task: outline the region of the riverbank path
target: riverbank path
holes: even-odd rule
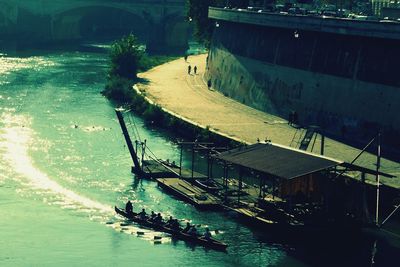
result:
[[[298,142],[292,142],[294,136],[300,134],[295,127],[290,126],[285,119],[260,111],[240,103],[207,86],[207,80],[205,76],[206,60],[206,55],[189,56],[186,63],[183,58],[175,60],[159,66],[139,75],[150,82],[136,85],[138,90],[146,93],[147,99],[159,105],[165,110],[192,123],[211,130],[235,140],[251,144],[260,141],[270,140],[274,143],[295,147],[299,146]],[[350,162],[359,154],[359,150],[331,139],[325,137],[325,155],[333,158]],[[395,175],[400,176],[400,164],[395,162],[383,159],[381,170]],[[376,156],[365,153],[354,163],[368,168],[375,169]],[[396,179],[384,179],[383,182],[400,188],[400,182]],[[320,152],[320,141],[318,136],[313,149],[314,154]],[[197,66],[197,74],[193,73],[194,66]],[[189,64],[191,68],[191,74],[187,74]],[[312,148],[311,142],[308,151]]]

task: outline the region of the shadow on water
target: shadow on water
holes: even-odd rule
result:
[[[396,266],[400,249],[400,236],[395,234],[385,234],[385,230],[371,228],[340,230],[333,227],[319,230],[315,228],[291,231],[284,228],[268,228],[248,222],[234,213],[227,211],[224,215],[227,220],[236,220],[239,224],[248,226],[252,231],[254,239],[258,241],[262,244],[268,244],[271,246],[276,246],[285,251],[290,256],[311,266]]]
[[[0,43],[0,48],[1,52],[8,54],[10,56],[26,57],[35,56],[45,56],[50,53],[59,52],[75,52],[96,53],[107,54],[111,45],[114,42],[111,40],[105,40],[101,43],[93,41],[69,42],[65,42],[42,44],[38,44],[26,46],[22,46],[14,43]]]
[[[352,235],[348,236],[344,235],[340,235],[336,237],[312,236],[299,240],[294,245],[294,250],[291,251],[291,255],[314,266],[368,266],[370,259],[369,255],[371,254],[369,243],[371,242],[365,242],[364,238],[357,235]]]
[[[138,189],[142,189],[143,187],[142,179],[138,178],[135,175],[133,179],[132,185],[131,185],[133,190],[136,191]]]
[[[259,228],[253,227],[254,238],[262,242],[270,244],[276,244],[286,251],[287,254],[311,266],[398,266],[394,263],[398,261],[399,247],[392,244],[387,239],[379,237],[375,234],[367,233],[363,231],[354,232],[338,231],[333,230],[329,231],[314,233],[308,233],[301,232],[294,234],[287,235],[287,233],[280,231],[263,231]],[[399,241],[397,236],[397,242]]]
[[[288,233],[281,229],[277,231],[263,228],[249,224],[234,214],[226,212],[221,214],[222,218],[236,222],[237,227],[248,226],[251,230],[255,239],[260,242],[261,246],[266,245],[277,246],[283,250],[292,257],[312,266],[391,266],[395,262],[399,249],[385,240],[361,231],[343,231],[331,229],[320,231],[299,231],[297,234],[292,232]],[[145,127],[152,131],[155,129],[160,130],[172,142],[176,141],[177,137],[164,129],[159,129],[156,127],[144,124]],[[201,153],[196,156],[196,161],[195,168],[204,171],[207,165],[203,162],[205,157],[200,157]],[[174,246],[185,243],[185,246],[192,250],[204,248],[182,241],[172,240]],[[242,246],[244,244],[235,244],[235,239],[229,239],[229,244],[232,249]],[[142,180],[138,179],[134,179],[132,186],[134,190],[138,189]],[[184,151],[184,157],[187,162],[191,155],[190,151]],[[233,233],[236,229],[228,229]],[[179,198],[172,197],[174,200]]]
[[[171,238],[171,244],[176,247],[182,244],[186,247],[184,248],[191,250],[189,251],[194,251],[198,250],[203,251],[206,253],[211,252],[215,252],[215,250],[205,247],[199,245],[192,242],[186,241],[181,240],[176,238]],[[228,254],[228,252],[226,251],[216,251],[220,253]]]

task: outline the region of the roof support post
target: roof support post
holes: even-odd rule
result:
[[[180,158],[179,171],[179,175],[181,178],[182,174],[182,168],[183,152],[183,144],[180,144]]]
[[[210,179],[210,151],[211,150],[207,149],[207,179]]]
[[[324,135],[320,133],[321,137],[321,147],[320,154],[323,155],[324,155],[324,150],[325,136]]]
[[[259,190],[260,188],[259,193],[259,198],[262,198],[262,193],[264,185],[264,181],[262,175],[260,178],[259,185],[260,186]]]
[[[213,179],[213,164],[214,162],[212,157],[210,157],[210,178]]]
[[[381,157],[380,137],[380,131],[377,136],[377,154],[376,173],[376,213],[375,220],[376,226],[379,226],[379,215],[380,189],[380,178],[379,173]]]
[[[361,206],[362,214],[361,212],[362,217],[362,221],[366,220],[367,221],[371,220],[370,219],[369,214],[368,207],[366,199],[366,174],[367,173],[363,172],[361,174]]]
[[[227,201],[228,185],[228,173],[227,164],[225,160],[224,162],[224,185],[225,189],[224,200],[225,204]]]
[[[272,198],[274,201],[275,197],[275,186],[276,180],[275,182],[275,177],[273,177],[272,182],[272,187],[273,185],[272,192]]]
[[[192,147],[192,154],[191,169],[191,177],[193,180],[194,174],[194,155],[195,157],[194,152],[195,144],[193,144]]]
[[[240,205],[240,195],[242,188],[242,169],[240,166],[239,171],[239,178],[238,189],[237,194],[238,192],[238,198],[237,202],[238,200],[237,204]]]

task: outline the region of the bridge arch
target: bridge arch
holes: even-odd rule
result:
[[[149,38],[149,30],[151,26],[151,20],[146,16],[116,7],[100,6],[85,6],[71,9],[60,12],[53,15],[51,21],[51,30],[53,39],[58,40],[85,39],[115,39],[127,34],[132,33],[136,35],[142,42],[146,43]]]
[[[186,17],[181,15],[180,13],[173,13],[163,18],[162,23],[164,26],[164,30],[165,34],[164,41],[166,46],[171,48],[176,51],[184,51],[188,49],[188,41],[190,37],[191,33],[191,29]]]
[[[102,39],[110,41],[132,32],[139,37],[140,41],[146,44],[149,52],[177,52],[182,53],[187,48],[189,39],[187,22],[184,16],[184,0],[180,4],[178,0],[150,1],[139,1],[81,0],[70,1],[66,0],[40,0],[34,1],[0,0],[0,39],[19,41],[24,44],[35,43],[67,42],[81,40],[95,40]],[[12,34],[9,39],[7,33]]]

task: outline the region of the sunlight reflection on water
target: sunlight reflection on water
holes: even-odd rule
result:
[[[100,212],[107,213],[111,213],[113,212],[112,208],[82,196],[61,186],[57,183],[53,181],[44,173],[33,166],[31,159],[28,154],[28,148],[32,145],[31,142],[33,133],[29,126],[30,126],[31,122],[28,117],[20,115],[19,116],[5,115],[3,113],[2,120],[6,123],[1,133],[1,143],[0,147],[5,148],[6,152],[4,155],[5,159],[14,167],[14,170],[28,178],[31,185],[37,189],[46,190],[58,195],[63,199],[65,204],[69,203],[69,205],[76,203],[90,209],[95,209]]]
[[[45,203],[51,206],[55,205],[59,206],[63,209],[75,211],[88,214],[91,220],[98,221],[118,231],[132,235],[137,235],[137,232],[144,233],[138,236],[142,239],[152,242],[156,240],[160,243],[169,243],[170,239],[168,235],[161,233],[148,230],[144,231],[142,228],[129,224],[127,226],[121,227],[125,219],[119,217],[114,215],[114,210],[110,207],[101,203],[80,195],[70,190],[63,187],[53,180],[46,174],[42,172],[34,166],[28,153],[28,148],[32,146],[32,137],[33,133],[30,127],[31,122],[29,118],[21,115],[17,116],[8,114],[2,114],[1,119],[5,126],[0,132],[0,148],[3,152],[4,158],[17,172],[28,181],[17,180],[22,177],[13,177],[19,182],[26,187],[16,190],[22,195],[36,194]],[[111,187],[104,181],[97,184],[103,187]],[[116,221],[111,224],[106,224],[111,219]],[[6,179],[4,174],[0,179]],[[121,186],[126,187],[123,183]]]
[[[36,56],[24,58],[20,58],[8,57],[4,54],[0,54],[0,74],[6,74],[24,69],[28,69],[30,68],[39,71],[44,68],[52,66],[56,66],[57,63],[54,62],[48,59],[45,59],[41,57],[36,57]]]

